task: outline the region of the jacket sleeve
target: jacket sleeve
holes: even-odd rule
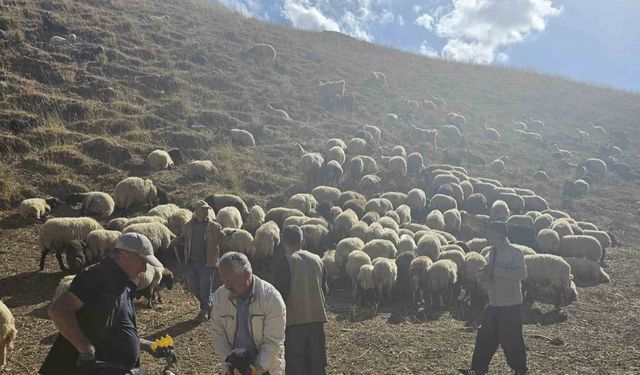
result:
[[[223,320],[221,317],[221,304],[226,303],[223,301],[219,301],[219,294],[215,293],[213,297],[213,305],[211,314],[213,347],[221,362],[224,363],[227,357],[232,352],[232,344],[228,342],[226,334]]]
[[[255,363],[264,369],[268,369],[272,368],[275,360],[281,353],[284,344],[286,323],[286,308],[283,299],[275,288],[270,288],[269,297],[268,307],[265,315],[264,328],[264,341],[259,350]]]
[[[523,252],[516,248],[510,264],[502,264],[498,263],[494,264],[494,274],[500,277],[513,280],[523,280],[527,278],[526,266],[525,265]]]
[[[279,255],[276,260],[273,275],[273,286],[277,289],[281,296],[284,301],[287,300],[290,287],[291,272],[289,266],[288,261],[284,255]]]

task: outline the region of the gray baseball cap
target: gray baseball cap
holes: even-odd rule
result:
[[[115,249],[118,249],[135,253],[140,256],[149,264],[156,267],[163,267],[162,263],[154,256],[153,246],[147,237],[141,234],[135,233],[124,233],[117,238],[115,245]]]
[[[211,209],[210,205],[205,201],[203,200],[197,200],[194,205],[194,209],[202,208],[207,209]]]

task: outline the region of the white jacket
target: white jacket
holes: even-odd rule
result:
[[[255,363],[273,375],[284,375],[285,368],[284,347],[286,320],[286,309],[285,304],[279,292],[269,283],[253,275],[253,288],[252,297],[249,308],[250,322],[250,327],[258,352]],[[222,286],[213,294],[213,307],[211,316],[213,343],[214,349],[220,360],[223,363],[232,350],[237,328],[237,308],[235,302],[226,287]]]

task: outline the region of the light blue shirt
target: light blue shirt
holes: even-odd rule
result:
[[[236,334],[233,346],[233,349],[243,348],[249,350],[252,356],[252,362],[258,354],[258,349],[256,346],[251,330],[251,325],[249,313],[249,308],[253,297],[251,293],[246,299],[236,299],[235,301],[237,305],[237,327]]]

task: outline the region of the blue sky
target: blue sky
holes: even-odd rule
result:
[[[432,57],[484,64],[497,64],[534,70],[599,84],[640,92],[640,0],[425,0],[421,1],[365,0],[217,0],[224,5],[249,16],[302,29],[314,31],[328,30],[339,31],[357,38]]]

